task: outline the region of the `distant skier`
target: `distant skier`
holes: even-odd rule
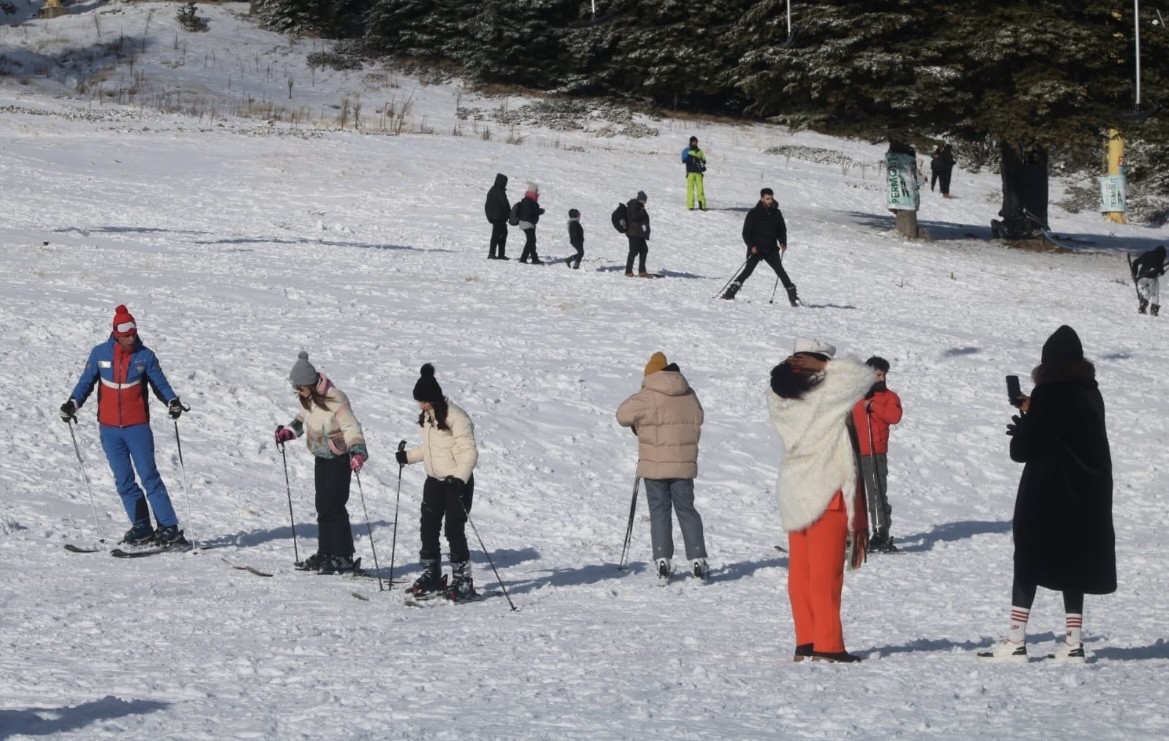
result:
[[[508,260],[505,250],[508,232],[507,224],[510,212],[510,204],[505,189],[509,178],[503,174],[497,174],[494,185],[488,191],[485,204],[485,214],[488,221],[492,226],[492,233],[490,238],[488,259],[497,259]]]
[[[782,254],[787,250],[787,235],[785,221],[769,187],[760,190],[760,199],[756,206],[749,211],[745,219],[742,231],[742,237],[747,247],[747,259],[744,268],[720,297],[727,300],[733,300],[745,281],[749,278],[760,261],[765,261],[776,273],[786,290],[791,306],[796,307],[800,305],[796,287],[791,281],[783,267]]]
[[[903,416],[900,398],[896,393],[887,387],[886,376],[890,368],[889,361],[874,355],[865,364],[874,370],[875,381],[864,398],[853,407],[852,413],[858,441],[861,464],[868,498],[868,507],[873,526],[873,532],[869,542],[870,551],[893,552],[898,551],[890,534],[891,512],[887,494],[887,455],[890,426],[898,424]]]
[[[699,579],[706,579],[708,572],[702,520],[694,505],[694,480],[697,474],[698,445],[705,413],[696,395],[676,364],[668,364],[664,353],[655,352],[645,367],[640,391],[624,401],[616,412],[617,422],[624,427],[630,427],[637,436],[639,455],[637,474],[644,481],[651,519],[652,548],[659,580],[663,583],[670,579],[674,549],[672,534],[672,512],[676,512],[692,574]]]
[[[539,188],[537,184],[531,183],[521,201],[517,203],[515,210],[518,221],[518,225],[525,234],[525,244],[521,255],[520,262],[527,264],[530,259],[531,264],[538,265],[544,264],[537,254],[536,227],[539,217],[546,211],[538,206]]]
[[[645,278],[651,277],[646,268],[646,262],[648,251],[648,242],[651,232],[649,215],[645,207],[647,196],[644,191],[639,191],[636,197],[627,202],[627,226],[626,233],[629,247],[625,273],[626,277],[634,277],[633,266],[636,257],[639,270],[637,276]]]
[[[807,659],[849,663],[861,660],[845,650],[840,611],[847,543],[851,542],[852,568],[857,568],[863,560],[867,542],[868,526],[863,487],[859,487],[853,448],[848,427],[849,412],[874,382],[872,369],[851,358],[836,359],[834,346],[814,339],[797,338],[792,355],[772,369],[768,401],[769,415],[784,448],[777,486],[781,522],[788,535],[788,592],[796,635],[795,662]]]
[[[950,187],[952,172],[955,162],[951,144],[938,145],[932,154],[930,166],[931,172],[931,191],[935,189],[935,184],[939,185],[941,193],[944,198],[950,199]]]
[[[575,208],[569,210],[568,214],[569,218],[567,223],[570,245],[576,250],[575,255],[566,258],[565,265],[574,269],[579,269],[581,261],[584,255],[584,231],[580,221],[581,213]]]
[[[1159,287],[1160,277],[1166,273],[1166,249],[1164,245],[1160,245],[1153,249],[1142,254],[1132,262],[1132,275],[1136,282],[1139,302],[1138,310],[1142,315],[1147,312],[1153,316],[1159,316]]]
[[[422,573],[408,590],[411,595],[422,598],[444,596],[455,602],[475,597],[465,528],[474,493],[474,471],[478,455],[473,423],[465,412],[446,398],[436,378],[433,366],[428,363],[422,366],[413,393],[421,412],[417,421],[423,433],[420,446],[397,452],[396,459],[401,466],[423,461],[427,476],[423,488],[420,528]],[[442,573],[439,536],[444,520],[451,565],[450,584]]]
[[[277,426],[274,439],[278,445],[305,435],[308,448],[314,457],[315,504],[319,532],[317,553],[298,563],[295,568],[307,571],[311,570],[326,574],[355,571],[354,548],[351,525],[346,506],[349,499],[352,476],[361,470],[368,454],[361,426],[351,408],[348,397],[309,362],[308,353],[301,351],[289,374],[289,380],[296,392],[301,409],[288,425]]]
[[[1065,635],[1050,658],[1060,662],[1084,663],[1086,659],[1082,641],[1084,594],[1111,594],[1117,590],[1117,567],[1113,518],[1113,479],[1104,403],[1095,378],[1095,366],[1084,357],[1082,343],[1073,329],[1065,325],[1057,329],[1042,346],[1041,362],[1031,374],[1035,385],[1032,395],[1019,397],[1019,412],[1008,426],[1011,460],[1024,464],[1014,508],[1012,530],[1014,548],[1012,597],[1007,637],[977,656],[986,661],[1027,662],[1026,628],[1038,586],[1062,592],[1065,611]]]
[[[682,150],[681,159],[685,166],[687,185],[687,208],[692,211],[697,207],[704,211],[706,210],[706,201],[704,191],[704,174],[706,170],[706,160],[704,152],[699,148],[697,137],[691,136],[687,147]]]
[[[154,439],[149,422],[148,388],[166,404],[169,416],[177,421],[183,411],[183,404],[171,387],[154,353],[143,344],[138,334],[135,319],[123,304],[115,308],[110,338],[92,349],[79,379],[69,398],[59,409],[65,423],[74,422],[76,413],[97,385],[98,391],[97,412],[101,443],[114,476],[116,486],[131,525],[120,542],[133,545],[155,542],[164,547],[187,545],[167,490],[156,465]],[[158,528],[151,526],[151,510]]]

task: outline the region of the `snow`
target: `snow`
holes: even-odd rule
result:
[[[456,118],[457,107],[487,114],[525,104],[391,71],[311,72],[302,59],[326,43],[288,40],[250,26],[243,3],[199,7],[210,32],[178,32],[172,3],[80,5],[67,17],[0,27],[5,56],[40,61],[0,78],[0,186],[7,195],[0,231],[5,436],[0,441],[0,605],[0,738],[810,738],[1166,738],[1167,598],[1163,371],[1169,358],[1165,320],[1137,315],[1123,255],[1167,240],[1164,231],[1051,210],[1056,230],[1084,248],[1074,253],[1018,251],[987,240],[999,199],[997,176],[957,169],[949,202],[926,191],[920,216],[933,240],[904,243],[893,234],[879,171],[763,153],[774,145],[833,150],[855,162],[878,163],[882,147],[758,125],[634,117],[649,136],[593,116],[571,131]],[[799,335],[821,337],[858,356],[884,355],[907,416],[892,433],[889,487],[900,556],[875,555],[845,582],[844,634],[861,665],[795,664],[774,483],[779,450],[763,404],[768,374]],[[1027,378],[1045,338],[1063,322],[1074,326],[1098,369],[1113,447],[1119,592],[1086,600],[1087,666],[985,666],[972,655],[1005,631],[1011,578],[1010,515],[1020,468],[1007,459],[1005,373]],[[271,431],[296,410],[286,376],[300,349],[351,396],[372,453],[349,505],[360,557],[398,579],[415,578],[421,466],[398,470],[391,457],[399,439],[418,440],[411,390],[422,362],[434,362],[444,391],[474,419],[481,452],[472,518],[510,597],[420,611],[374,581],[294,572],[289,491],[301,558],[315,548],[311,457],[298,442],[287,449],[288,483]],[[90,347],[105,338],[116,303],[127,303],[190,412],[175,425],[154,404],[157,459],[187,533],[207,550],[127,561],[63,549],[117,537],[127,527],[100,447],[91,399],[76,430],[98,523],[67,430],[57,416]],[[656,349],[679,363],[707,409],[696,490],[714,573],[705,587],[685,578],[655,586],[644,500],[640,501],[628,574],[617,570],[636,464],[636,442],[612,417]],[[581,209],[587,252],[580,271],[487,261],[482,200],[497,171],[509,174],[512,200],[537,181],[546,211],[537,232],[543,258],[567,257],[566,210]],[[774,187],[790,228],[786,265],[808,308],[768,302],[774,277],[762,266],[734,303],[711,300],[742,261],[741,222],[762,186]],[[52,62],[65,49],[97,46],[96,27],[106,42],[122,33],[139,51],[101,71],[108,90],[138,74],[143,89],[197,92],[201,101],[159,111],[164,95],[100,101],[85,82],[96,68]],[[610,210],[645,189],[653,226],[648,263],[664,280],[626,280],[624,240],[609,227]],[[695,133],[707,154],[709,212],[686,212],[679,149]],[[1059,595],[1041,590],[1031,618],[1032,655],[1049,652],[1064,626]],[[277,104],[291,76],[298,123],[230,115],[240,95]],[[361,97],[368,127],[337,127],[341,90]],[[377,128],[375,111],[410,100],[400,136]],[[500,589],[480,542],[469,530],[478,587]],[[222,559],[275,573],[270,580],[230,568]],[[513,229],[507,251],[518,258],[523,238]]]

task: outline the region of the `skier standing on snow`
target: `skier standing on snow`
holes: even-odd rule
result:
[[[840,615],[846,548],[851,538],[852,568],[860,567],[867,545],[868,526],[863,487],[858,487],[855,457],[848,423],[851,409],[873,384],[872,369],[851,358],[836,359],[834,346],[812,339],[798,338],[792,355],[772,370],[768,405],[770,418],[779,435],[784,452],[776,486],[782,523],[788,534],[789,567],[788,590],[796,636],[795,661],[809,659],[833,662],[855,662],[861,659],[845,650]]]
[[[701,403],[676,364],[668,364],[664,353],[655,352],[645,367],[641,390],[624,401],[616,412],[617,422],[624,427],[630,427],[638,437],[639,453],[637,473],[644,481],[651,518],[652,547],[659,580],[663,583],[669,580],[674,547],[672,536],[672,510],[676,511],[692,575],[704,580],[708,573],[702,520],[694,505],[694,480],[697,475],[698,446],[704,415]]]
[[[756,206],[749,211],[743,224],[742,237],[747,247],[747,260],[744,268],[722,295],[722,299],[733,300],[745,281],[749,278],[761,260],[766,262],[776,273],[786,290],[790,304],[794,307],[800,305],[796,287],[791,281],[782,265],[782,254],[787,250],[787,235],[785,221],[769,187],[760,190],[760,199]]]
[[[315,505],[319,530],[318,551],[295,566],[301,570],[314,570],[324,574],[355,571],[356,566],[353,559],[354,549],[351,525],[346,506],[349,499],[352,476],[361,470],[368,456],[361,426],[353,413],[347,396],[309,362],[307,352],[301,351],[288,377],[303,408],[288,425],[277,426],[274,441],[279,445],[305,435],[307,446],[314,456]]]
[[[167,405],[169,416],[177,421],[183,411],[182,402],[172,389],[154,353],[143,344],[137,333],[136,321],[124,305],[118,305],[115,310],[110,338],[92,349],[79,379],[69,398],[60,408],[61,417],[67,424],[71,422],[94,388],[98,387],[98,419],[101,443],[114,476],[117,489],[131,525],[120,542],[136,546],[154,541],[165,547],[187,545],[167,490],[156,465],[154,440],[149,421],[148,387]],[[151,510],[157,523],[157,531],[151,524]],[[135,470],[141,482],[136,481]]]
[[[648,251],[648,246],[647,242],[650,237],[650,219],[645,206],[648,197],[644,191],[639,191],[636,197],[627,202],[627,227],[626,234],[629,246],[625,273],[626,277],[634,277],[633,266],[636,257],[639,269],[638,276],[645,278],[651,277],[646,268],[646,262]]]
[[[505,250],[508,232],[507,223],[510,213],[510,203],[505,191],[508,180],[507,176],[503,174],[497,174],[493,185],[488,191],[485,204],[485,214],[488,221],[492,226],[492,233],[490,238],[488,259],[497,259],[508,260]]]
[[[699,148],[697,137],[691,136],[688,145],[682,152],[681,159],[685,166],[687,185],[686,203],[689,210],[693,210],[697,207],[704,211],[706,210],[706,201],[704,191],[704,174],[706,170],[706,160],[704,152]]]
[[[887,387],[886,378],[890,365],[884,358],[872,356],[865,363],[874,370],[876,380],[863,399],[854,406],[852,412],[854,425],[857,433],[861,465],[868,497],[868,507],[873,525],[873,534],[869,541],[869,550],[883,552],[898,552],[890,535],[891,511],[887,495],[887,455],[890,425],[897,425],[902,417],[902,408],[899,396]]]
[[[1009,633],[999,644],[977,655],[984,660],[1027,662],[1026,627],[1038,586],[1062,592],[1065,611],[1065,638],[1050,657],[1062,662],[1084,663],[1082,636],[1084,594],[1111,594],[1118,588],[1112,510],[1113,479],[1104,403],[1096,381],[1094,365],[1084,357],[1081,341],[1073,329],[1065,325],[1056,330],[1043,345],[1041,363],[1031,372],[1035,386],[1031,396],[1020,397],[1019,412],[1008,427],[1011,460],[1024,463],[1013,514],[1014,570]]]
[[[1145,252],[1131,263],[1133,278],[1136,283],[1139,301],[1138,313],[1145,314],[1147,309],[1152,316],[1158,316],[1160,307],[1159,292],[1160,277],[1166,272],[1166,247],[1160,244],[1155,249]]]
[[[443,595],[455,602],[475,597],[465,526],[472,503],[474,488],[473,473],[478,457],[473,423],[465,412],[446,398],[436,378],[433,366],[428,363],[422,366],[413,394],[421,411],[418,420],[422,433],[421,446],[397,451],[396,459],[401,466],[422,461],[427,475],[423,488],[420,525],[422,574],[407,591],[414,596],[423,598]],[[448,587],[446,576],[442,574],[439,536],[444,520],[451,565],[451,579]]]
[[[526,264],[530,258],[531,264],[537,265],[544,264],[537,255],[536,236],[536,224],[545,210],[538,205],[539,189],[537,184],[531,183],[523,198],[517,203],[515,208],[518,219],[518,225],[525,234],[525,244],[519,261]]]
[[[566,266],[570,267],[574,269],[579,269],[581,261],[584,255],[584,231],[580,221],[580,212],[576,209],[569,209],[569,217],[567,225],[570,243],[576,251],[575,255],[568,257],[565,262]]]

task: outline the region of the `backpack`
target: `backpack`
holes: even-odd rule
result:
[[[611,219],[613,226],[618,233],[626,233],[628,225],[627,222],[628,209],[626,203],[619,203],[615,210],[612,212]]]
[[[508,224],[512,226],[517,226],[519,223],[519,207],[522,201],[518,201],[512,206],[508,220]]]

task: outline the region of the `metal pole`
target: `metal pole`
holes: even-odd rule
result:
[[[278,442],[277,445],[281,453],[285,476],[291,527],[294,546],[294,559],[298,564],[300,561],[298,551],[295,529],[295,523],[288,472],[284,442]]]
[[[510,606],[512,611],[519,609],[513,603],[484,543],[461,497],[456,497],[463,509],[467,521],[472,527],[484,553]]]
[[[1139,6],[1139,0],[1134,0],[1134,18],[1135,60],[1135,110],[1139,111],[1141,102],[1140,84],[1140,48],[1139,17],[1140,13]]]
[[[402,473],[404,465],[400,463],[399,467],[396,500],[395,501],[393,536],[391,550],[391,558],[389,574],[389,589],[392,590],[393,584],[393,577],[394,563],[396,548],[396,536],[399,513]],[[397,448],[398,452],[404,451],[406,444],[406,440],[401,440]]]
[[[96,530],[99,538],[99,542],[105,542],[105,539],[101,537],[101,531],[91,486],[81,455],[79,445],[73,429],[73,424],[76,418],[72,418],[67,422],[78,462],[86,487]]]
[[[367,531],[374,560],[376,574],[379,586],[379,591],[385,591],[383,585],[380,575],[380,568],[376,554],[376,548],[374,544],[371,527],[359,473],[354,471],[354,475],[357,481],[364,514],[367,527]]]
[[[641,477],[636,475],[626,533],[624,540],[622,552],[618,568],[623,571],[626,567],[626,560],[631,542],[631,538],[636,511],[636,506]]]
[[[177,419],[173,419],[174,425],[177,449],[180,465],[187,511],[187,515],[188,529],[193,521],[191,513],[191,506],[190,502],[189,491],[181,447],[181,441],[178,428]],[[184,412],[190,411],[190,406],[184,402],[181,402]],[[192,536],[191,540],[193,547],[197,547],[197,540]]]

